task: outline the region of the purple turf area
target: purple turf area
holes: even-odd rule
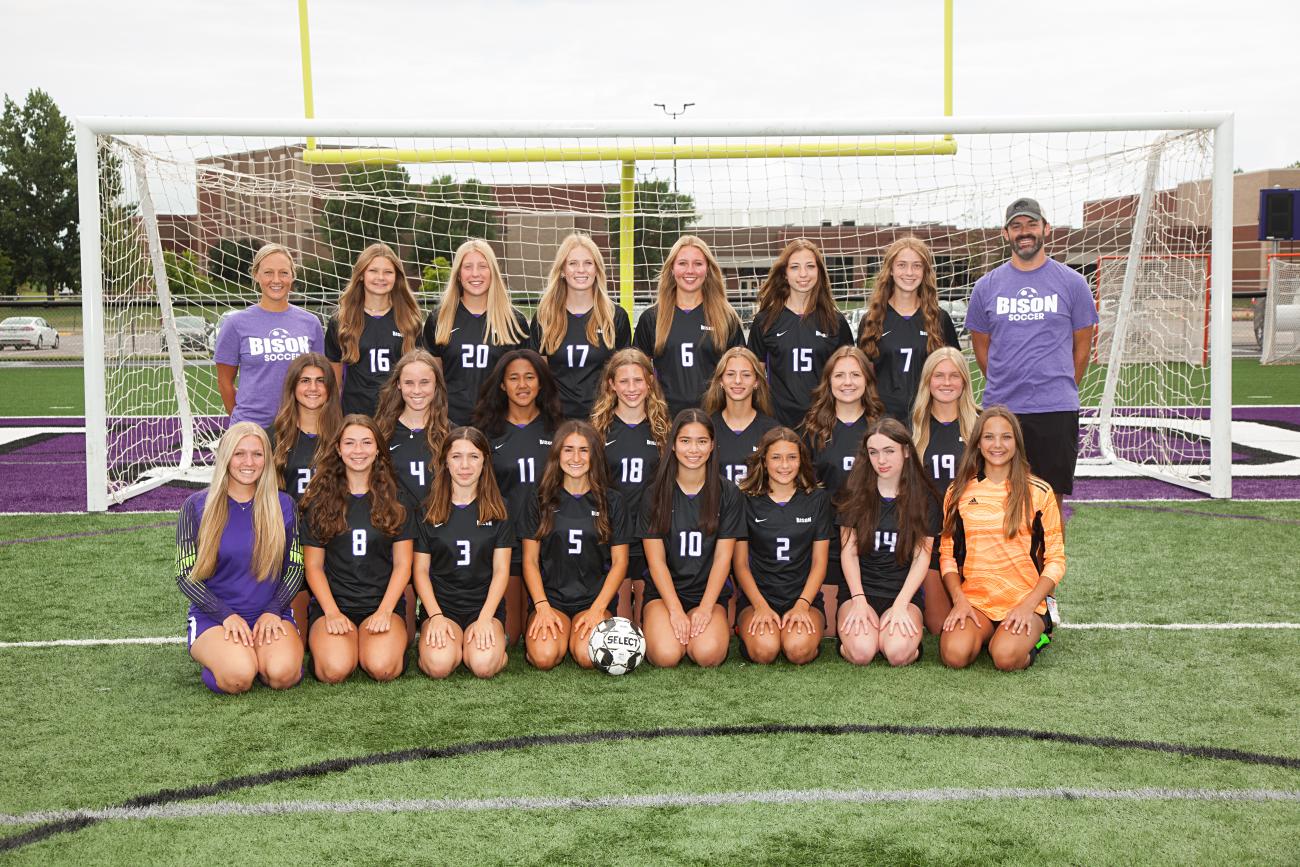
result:
[[[85,510],[85,436],[79,431],[62,433],[59,428],[82,428],[84,419],[72,417],[0,419],[0,432],[17,427],[42,429],[37,433],[0,446],[0,512],[64,512]],[[108,448],[128,460],[156,461],[159,454],[174,462],[179,454],[178,420],[170,419],[135,420],[115,426]],[[1205,497],[1180,487],[1147,478],[1082,478],[1077,478],[1071,500],[1197,500]],[[1294,476],[1260,477],[1239,475],[1233,479],[1233,499],[1260,500],[1300,497],[1300,479]],[[196,489],[196,485],[174,483],[160,487],[112,507],[111,511],[175,511],[184,499]],[[1258,422],[1300,432],[1300,407],[1234,407],[1234,420]],[[1118,431],[1117,444],[1125,455],[1148,454],[1159,448],[1161,436],[1139,428]],[[222,419],[203,419],[196,437],[199,452],[219,436]],[[1269,463],[1268,457],[1233,444],[1233,462]],[[1181,449],[1208,449],[1208,442],[1192,439],[1181,443]]]

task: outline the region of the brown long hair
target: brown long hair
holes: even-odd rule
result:
[[[721,356],[707,387],[700,407],[708,414],[712,415],[727,407],[727,398],[723,383],[723,376],[729,361],[735,358],[742,358],[752,366],[755,376],[755,389],[751,395],[751,406],[758,412],[768,416],[773,414],[769,385],[760,361],[752,351],[745,347],[732,347]]]
[[[700,531],[706,535],[711,535],[717,531],[721,501],[721,483],[717,466],[716,436],[710,417],[697,407],[680,410],[675,418],[668,441],[647,495],[651,505],[649,530],[652,535],[664,535],[670,531],[674,489],[677,484],[678,463],[674,447],[678,435],[683,427],[689,424],[699,424],[704,426],[714,444],[705,467],[705,482],[699,496]]]
[[[449,429],[447,392],[441,367],[435,361],[432,355],[423,349],[416,349],[402,356],[380,391],[375,420],[386,444],[391,438],[405,405],[400,386],[402,373],[407,366],[416,363],[423,363],[433,371],[435,394],[428,407],[423,428],[430,456],[439,454]]]
[[[285,476],[289,456],[296,445],[300,431],[296,387],[298,381],[309,366],[322,370],[328,396],[318,415],[318,430],[313,462],[318,462],[329,441],[333,438],[341,423],[342,415],[338,397],[337,381],[329,361],[320,353],[310,352],[299,355],[291,363],[284,378],[279,408],[272,424],[272,433],[274,440],[272,462],[281,490],[288,490],[288,481]]]
[[[593,346],[603,344],[608,350],[615,347],[615,307],[608,295],[605,265],[599,249],[589,236],[581,233],[572,233],[561,242],[548,276],[546,287],[538,303],[536,318],[541,334],[539,353],[548,357],[560,349],[567,330],[567,305],[568,285],[564,275],[564,267],[568,258],[576,248],[581,248],[591,255],[595,266],[593,293],[594,304],[586,323],[586,341]]]
[[[770,482],[766,466],[766,456],[769,448],[780,441],[796,445],[799,451],[799,469],[795,479],[795,488],[804,493],[812,493],[818,486],[812,462],[806,446],[800,437],[791,428],[779,426],[770,429],[763,434],[754,451],[746,461],[747,470],[745,476],[737,486],[745,494],[753,496],[766,495],[770,493]]]
[[[679,253],[686,247],[694,247],[702,253],[706,261],[707,271],[702,287],[702,300],[705,322],[712,331],[712,340],[717,351],[725,350],[732,330],[742,327],[739,318],[727,299],[725,279],[717,261],[707,244],[697,236],[683,234],[673,246],[666,258],[658,279],[654,353],[657,357],[663,353],[671,328],[676,306],[677,286],[672,267]]]
[[[639,366],[647,383],[647,394],[644,402],[646,415],[652,437],[662,449],[668,437],[670,425],[667,404],[657,378],[652,362],[638,349],[631,347],[615,352],[606,363],[591,414],[591,425],[602,434],[606,434],[615,417],[619,401],[614,386],[618,369],[628,365]]]
[[[944,516],[944,534],[950,534],[954,531],[964,490],[969,483],[985,473],[985,461],[980,446],[984,426],[993,418],[1002,418],[1009,424],[1015,443],[1015,454],[1012,460],[1008,482],[1009,489],[1004,519],[1004,528],[1007,538],[1014,538],[1022,528],[1028,528],[1033,517],[1032,495],[1030,485],[1031,471],[1024,447],[1023,433],[1016,416],[1006,406],[996,405],[986,408],[978,417],[952,484]]]
[[[831,384],[833,372],[839,361],[846,358],[854,360],[863,372],[865,383],[865,390],[862,400],[864,412],[868,419],[875,419],[885,414],[885,408],[878,395],[874,369],[861,350],[851,346],[841,346],[830,355],[823,369],[821,380],[813,391],[810,406],[803,423],[803,428],[811,446],[816,449],[824,448],[830,440],[836,421],[836,403]]]
[[[945,344],[941,320],[933,255],[924,241],[911,236],[897,239],[887,248],[861,328],[858,346],[873,363],[879,356],[879,341],[883,335],[883,325],[887,307],[893,296],[895,285],[892,273],[893,264],[901,252],[909,250],[917,254],[923,262],[923,277],[918,289],[918,300],[927,331],[927,354],[933,352]]]
[[[535,539],[544,540],[554,527],[554,515],[564,491],[563,484],[564,474],[560,465],[564,441],[570,436],[576,434],[585,438],[589,448],[589,466],[587,478],[589,493],[595,501],[598,513],[594,522],[599,544],[608,544],[612,535],[607,493],[610,483],[601,437],[589,423],[579,420],[570,420],[561,424],[553,438],[553,443],[538,487],[539,525]]]
[[[270,445],[265,431],[253,422],[240,422],[231,426],[219,441],[211,479],[197,533],[195,560],[189,575],[190,581],[201,582],[212,576],[215,570],[221,541],[229,518],[229,465],[239,442],[249,435],[259,440],[264,456],[269,455]],[[278,489],[268,464],[254,487],[253,506],[253,547],[249,569],[254,578],[260,582],[279,574],[287,543]]]
[[[836,330],[839,313],[832,295],[829,274],[822,252],[814,242],[805,238],[796,238],[787,244],[774,263],[759,290],[757,299],[758,309],[754,319],[754,327],[764,331],[771,326],[784,308],[791,292],[786,272],[790,260],[794,253],[805,250],[813,254],[818,272],[818,280],[812,294],[811,312],[825,331],[830,333]]]
[[[974,401],[969,364],[959,350],[949,346],[944,346],[928,354],[920,375],[920,386],[913,406],[911,418],[913,438],[917,451],[923,456],[927,448],[930,434],[930,423],[932,396],[929,384],[936,368],[942,361],[948,361],[956,367],[963,381],[963,390],[958,402],[958,428],[961,436],[968,444],[979,410]]]
[[[844,516],[844,525],[852,527],[856,531],[859,545],[863,545],[877,527],[882,510],[882,499],[878,487],[878,477],[873,462],[869,459],[867,441],[874,435],[882,435],[902,447],[906,455],[901,474],[895,508],[899,530],[899,543],[895,551],[896,560],[901,566],[911,562],[916,548],[930,533],[928,520],[931,506],[938,504],[938,496],[929,477],[925,472],[906,428],[894,418],[886,416],[869,423],[858,451],[853,468],[845,484],[835,499],[835,506]]]
[[[490,444],[482,432],[473,427],[459,426],[452,429],[443,441],[441,449],[437,454],[438,470],[435,475],[426,502],[425,521],[434,525],[445,523],[450,515],[452,506],[452,479],[447,463],[447,457],[453,445],[460,441],[469,441],[483,456],[483,467],[477,483],[475,502],[478,508],[478,522],[482,524],[492,521],[506,520],[507,515],[506,506],[499,490],[492,465]]]
[[[363,414],[349,414],[343,418],[341,426],[331,441],[328,449],[319,461],[315,472],[300,503],[303,513],[307,515],[314,535],[323,545],[347,529],[347,509],[351,499],[346,472],[339,450],[341,440],[348,427],[358,426],[366,428],[376,440],[377,452],[369,473],[368,490],[371,497],[371,524],[380,532],[391,537],[400,532],[406,519],[406,511],[400,502],[385,440],[374,420]]]
[[[357,362],[360,356],[360,341],[365,325],[364,302],[365,298],[364,277],[368,266],[379,258],[388,259],[395,271],[394,285],[390,296],[396,326],[403,336],[402,351],[404,355],[414,349],[422,328],[422,314],[408,283],[402,263],[395,252],[385,244],[375,242],[364,249],[355,262],[350,279],[340,296],[337,315],[339,344],[342,351],[342,363],[349,364]]]

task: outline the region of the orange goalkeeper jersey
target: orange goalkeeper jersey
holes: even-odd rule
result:
[[[980,479],[972,480],[960,494],[959,523],[953,534],[944,533],[940,542],[940,574],[958,572],[962,578],[962,589],[971,605],[993,621],[1000,621],[1037,585],[1040,575],[1058,583],[1064,576],[1066,567],[1059,510],[1052,489],[1041,478],[1030,476],[1030,488],[1033,512],[1030,516],[1030,526],[1021,529],[1014,537],[1008,538],[1003,529],[1009,484]],[[956,491],[953,485],[945,497],[945,508]],[[1040,604],[1037,609],[1039,614],[1046,613],[1046,605]]]

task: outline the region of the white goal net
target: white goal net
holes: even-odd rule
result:
[[[683,232],[703,236],[721,262],[732,303],[748,324],[759,285],[786,242],[809,237],[825,251],[835,296],[846,312],[863,305],[887,245],[905,235],[921,237],[934,251],[941,296],[960,328],[972,284],[1007,257],[1000,230],[1004,209],[1017,196],[1036,197],[1053,227],[1048,254],[1080,271],[1095,289],[1102,326],[1084,388],[1084,456],[1210,490],[1212,311],[1208,303],[1216,117],[1179,128],[1153,121],[1107,132],[1105,122],[1019,125],[1015,119],[969,122],[949,118],[910,122],[906,127],[808,128],[663,126],[594,131],[519,128],[424,134],[377,122],[321,123],[82,121],[82,186],[98,194],[82,206],[87,290],[87,402],[90,508],[97,509],[177,477],[201,478],[225,420],[210,357],[222,314],[256,302],[248,271],[253,252],[264,243],[284,243],[300,260],[293,302],[326,318],[333,309],[357,253],[378,240],[397,250],[426,312],[439,301],[454,249],[468,237],[485,238],[497,251],[515,305],[531,314],[561,238],[573,231],[589,233],[604,252],[612,296],[635,313],[649,303],[665,253]]]
[[[1261,364],[1300,363],[1300,254],[1275,254],[1269,256],[1267,284],[1262,326]]]

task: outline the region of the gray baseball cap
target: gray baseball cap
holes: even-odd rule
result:
[[[1043,216],[1041,207],[1037,201],[1031,198],[1018,198],[1007,208],[1004,223],[1004,227],[1018,216],[1027,216],[1040,222],[1047,222]]]

